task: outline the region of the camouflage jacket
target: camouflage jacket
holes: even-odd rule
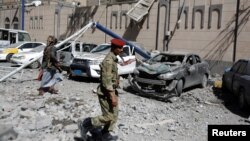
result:
[[[119,80],[117,64],[118,60],[114,53],[112,52],[110,52],[105,58],[101,64],[100,63],[101,72],[100,76],[101,82],[100,87],[98,89],[98,94],[101,94],[102,96],[103,91],[114,91],[118,86]],[[102,90],[103,89],[105,90]]]

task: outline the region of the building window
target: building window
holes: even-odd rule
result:
[[[10,21],[8,17],[6,18],[5,19],[5,28],[9,29],[10,27]]]
[[[194,29],[195,28],[195,24],[196,22],[200,22],[200,29],[203,29],[204,25],[204,15],[205,11],[204,13],[205,9],[205,6],[196,6],[193,8],[192,23],[192,28]],[[200,21],[195,18],[196,17],[196,13],[199,13],[200,17]]]
[[[43,29],[43,18],[44,17],[40,16],[39,21],[40,25],[40,29]]]
[[[29,28],[29,29],[33,29],[33,17],[30,17]]]
[[[38,18],[39,17],[35,16],[34,27],[35,29],[39,29]]]
[[[13,25],[14,27],[12,28],[16,29],[19,29],[19,25],[18,18],[16,17],[14,17],[13,21]]]
[[[110,21],[111,19],[110,23],[110,27],[112,30],[113,24],[113,18],[116,20],[114,21],[115,23],[114,27],[115,25],[115,29],[117,29],[117,23],[118,15],[118,11],[112,11],[111,13],[111,17]]]
[[[71,21],[72,23],[72,15],[68,15],[67,22],[67,27],[70,28],[72,24]]]
[[[128,20],[126,15],[127,11],[128,10],[124,10],[120,12],[120,28],[121,30],[123,26],[126,30],[127,26],[127,20]],[[124,22],[123,20],[124,18]]]

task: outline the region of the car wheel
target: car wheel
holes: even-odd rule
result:
[[[245,97],[245,90],[244,89],[240,89],[239,94],[238,100],[240,109],[244,109],[248,106],[247,105]]]
[[[7,55],[6,58],[7,61],[10,62],[10,60],[13,55],[12,53],[11,53]]]
[[[183,80],[181,79],[177,82],[176,89],[176,93],[179,97],[180,96],[183,90]]]
[[[39,68],[40,64],[38,61],[36,61],[32,63],[29,67],[32,69],[34,69]]]
[[[226,83],[224,76],[222,78],[222,91],[227,92]]]
[[[202,83],[201,84],[202,88],[206,88],[207,86],[208,79],[206,75],[204,74],[202,79]]]
[[[75,77],[71,74],[73,73],[69,73],[68,78],[68,79],[73,80],[74,80]]]

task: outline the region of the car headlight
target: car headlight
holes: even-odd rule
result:
[[[177,73],[172,72],[163,74],[157,76],[157,78],[165,80],[171,80],[175,78]]]
[[[98,65],[103,61],[101,60],[89,60],[88,63],[89,61],[89,65]]]

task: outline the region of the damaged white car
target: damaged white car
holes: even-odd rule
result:
[[[178,96],[182,93],[183,89],[193,86],[197,85],[201,85],[202,87],[206,87],[208,78],[210,74],[209,67],[208,63],[202,60],[198,55],[194,54],[190,54],[170,53],[164,52],[166,53],[161,53],[146,61],[141,63],[134,71],[134,77],[129,77],[129,83],[133,89],[141,94],[154,97],[167,98],[174,95],[178,95]]]
[[[81,53],[77,54],[73,60],[72,64],[70,66],[71,73],[71,77],[79,76],[86,77],[95,78],[99,78],[100,76],[100,68],[99,66],[100,64],[108,53],[110,52],[111,46],[110,44],[102,44],[97,47],[93,49],[90,53],[86,53],[82,54]],[[126,44],[123,48],[123,52],[121,55],[117,56],[118,60],[118,74],[124,76],[133,73],[134,70],[136,65],[134,47],[131,47],[127,45]]]

